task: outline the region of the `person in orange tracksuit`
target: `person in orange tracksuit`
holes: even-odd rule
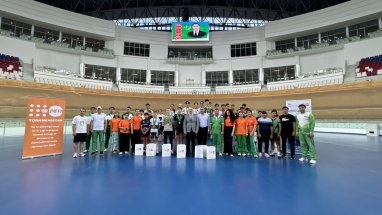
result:
[[[248,110],[247,113],[247,117],[245,118],[247,125],[248,135],[246,138],[247,147],[248,151],[248,155],[253,155],[254,157],[258,157],[256,148],[255,139],[257,123],[257,121],[256,117],[254,117],[251,110]]]
[[[122,155],[125,153],[127,155],[129,152],[130,144],[131,134],[133,131],[132,119],[129,119],[129,117],[126,117],[120,121],[119,124],[119,130],[120,134],[119,143],[119,154]]]
[[[246,137],[248,134],[247,123],[244,117],[242,112],[239,112],[239,117],[236,119],[235,124],[235,133],[238,147],[238,156],[246,156],[247,151],[246,142]]]
[[[116,112],[115,112],[114,116],[110,121],[109,123],[111,132],[111,139],[112,151],[113,153],[117,153],[117,147],[119,139],[119,124],[121,120],[120,116],[118,111]]]

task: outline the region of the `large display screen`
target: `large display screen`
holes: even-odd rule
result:
[[[208,41],[209,39],[209,23],[207,22],[173,22],[172,25],[172,41]]]

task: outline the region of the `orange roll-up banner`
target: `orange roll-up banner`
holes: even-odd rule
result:
[[[35,97],[28,97],[26,112],[26,120],[23,151],[22,154],[22,159],[62,154],[64,121],[65,106],[66,102],[62,99],[43,98]]]

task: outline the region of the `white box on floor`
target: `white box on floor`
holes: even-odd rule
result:
[[[143,154],[143,148],[144,148],[143,144],[136,144],[135,147],[135,152],[134,152],[136,156],[142,156]]]
[[[182,144],[178,144],[180,145],[177,145],[177,158],[185,158],[186,156],[186,145]]]
[[[146,156],[156,156],[157,148],[157,144],[153,143],[149,143],[151,144],[147,144],[146,149]]]
[[[162,147],[162,157],[170,157],[171,155],[171,144],[163,144]]]
[[[195,158],[202,158],[206,157],[207,150],[207,146],[203,145],[199,145],[195,146]]]
[[[367,124],[366,125],[366,135],[369,136],[379,136],[379,125],[376,123],[372,124],[374,123],[369,123]]]
[[[216,147],[214,146],[208,146],[207,149],[207,159],[216,159]]]

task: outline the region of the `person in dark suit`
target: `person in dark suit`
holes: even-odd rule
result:
[[[185,116],[183,124],[183,129],[184,133],[186,136],[186,148],[187,146],[186,152],[189,157],[191,154],[191,147],[192,149],[192,155],[194,155],[195,151],[195,139],[199,129],[199,119],[197,115],[195,114],[194,113],[192,108],[190,108]]]
[[[206,35],[207,33],[203,31],[200,31],[200,25],[197,23],[195,23],[192,25],[193,31],[189,32],[188,35],[188,36],[193,37],[202,37]]]

